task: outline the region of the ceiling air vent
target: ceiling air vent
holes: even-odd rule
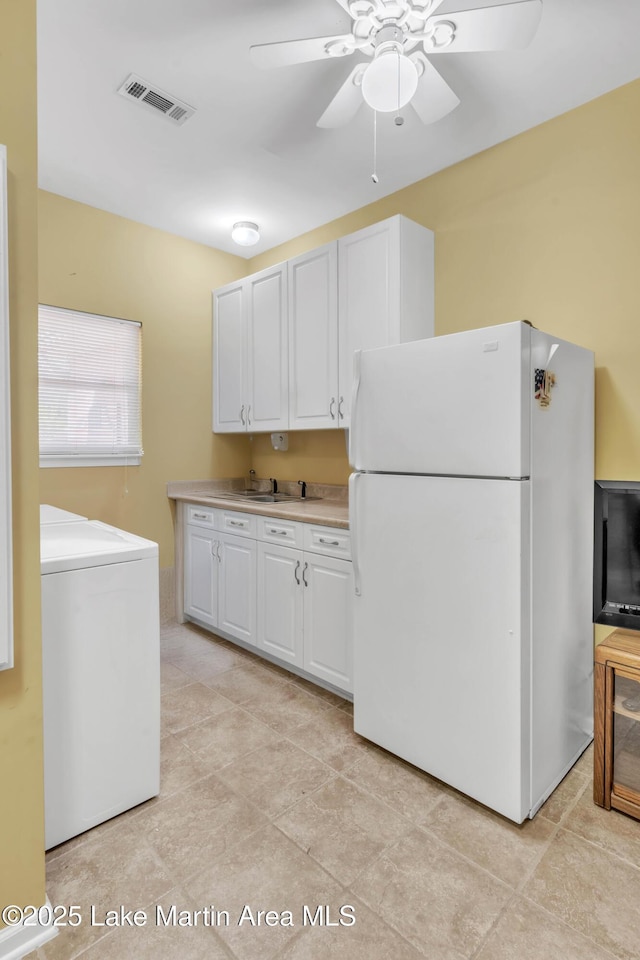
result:
[[[131,99],[152,110],[160,113],[176,124],[182,124],[194,114],[195,109],[187,104],[157,87],[150,84],[135,74],[130,74],[121,86],[117,92],[128,99]]]

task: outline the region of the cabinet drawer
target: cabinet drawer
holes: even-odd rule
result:
[[[304,524],[303,546],[305,550],[337,557],[350,558],[350,535],[347,530],[340,528]]]
[[[299,522],[270,518],[261,517],[259,520],[258,530],[259,530],[258,536],[261,540],[273,543],[281,543],[301,548],[303,539],[302,532],[302,524]]]
[[[220,512],[220,521],[218,529],[224,532],[231,533],[241,536],[256,538],[257,519],[255,515],[244,513],[224,510]]]
[[[216,529],[215,519],[216,515],[216,509],[187,503],[186,506],[186,522],[193,525],[207,527],[210,529]]]

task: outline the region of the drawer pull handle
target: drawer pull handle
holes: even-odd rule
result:
[[[246,526],[246,522],[242,521],[232,520],[228,520],[228,524],[231,526],[240,527],[244,528]]]
[[[320,543],[335,546],[340,546],[340,542],[337,540],[331,540],[324,537],[320,537],[318,538]]]
[[[205,513],[198,513],[194,512],[192,515],[194,519],[200,519],[205,520],[210,519],[209,515]]]
[[[274,528],[269,528],[269,533],[283,536],[287,536],[288,532],[285,530]]]

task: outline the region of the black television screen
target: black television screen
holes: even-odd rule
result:
[[[640,482],[622,481],[595,481],[594,570],[594,622],[630,629],[640,630]]]

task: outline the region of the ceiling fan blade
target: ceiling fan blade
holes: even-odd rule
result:
[[[354,116],[363,102],[363,98],[360,84],[355,84],[366,68],[367,64],[359,63],[351,72],[330,103],[327,108],[317,122],[317,126],[323,128],[334,128],[342,126],[349,122]]]
[[[495,6],[446,13],[441,21],[430,19],[426,25],[427,30],[436,23],[454,24],[454,36],[449,43],[439,43],[437,30],[433,39],[424,39],[424,49],[427,54],[462,52],[491,51],[526,47],[535,35],[542,13],[542,0],[520,0]]]
[[[425,56],[419,52],[411,55],[410,59],[417,63],[419,70],[421,64],[424,69],[418,81],[417,89],[410,103],[424,124],[430,124],[442,118],[455,109],[461,101]]]
[[[357,42],[351,34],[334,36],[302,39],[255,45],[250,47],[250,56],[255,65],[262,68],[269,68],[296,64],[328,58],[332,59],[352,53],[355,48]],[[326,52],[329,45],[332,52]]]

